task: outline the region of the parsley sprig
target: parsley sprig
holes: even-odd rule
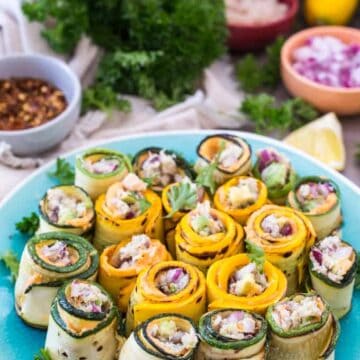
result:
[[[30,216],[24,216],[20,221],[15,224],[17,230],[24,234],[31,236],[34,235],[39,226],[39,217],[35,212],[31,212]]]
[[[47,349],[41,348],[43,349],[40,349],[38,353],[34,356],[34,360],[52,360],[49,353]]]
[[[194,208],[196,205],[198,197],[197,194],[197,189],[189,182],[183,181],[170,187],[167,195],[169,202],[171,206],[171,210],[165,218],[170,218],[177,212],[181,210],[190,209]]]
[[[255,263],[258,269],[262,274],[264,270],[265,254],[263,249],[253,243],[247,242],[246,245],[246,249],[248,253],[248,257],[249,257],[251,261]]]
[[[67,161],[66,160],[61,158],[57,158],[56,163],[56,167],[54,171],[48,173],[48,176],[52,178],[57,180],[60,185],[69,185],[74,184],[75,177],[75,173],[73,168],[71,164]]]
[[[17,278],[19,269],[19,261],[16,255],[13,251],[9,250],[7,252],[0,256],[0,259],[3,263],[4,261],[5,266],[9,269],[12,280],[15,282]]]

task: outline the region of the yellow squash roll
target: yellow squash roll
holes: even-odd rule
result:
[[[135,235],[131,238],[123,241],[118,244],[107,247],[100,256],[100,265],[98,281],[117,301],[120,311],[126,313],[130,296],[135,285],[138,274],[147,267],[161,261],[171,260],[171,256],[168,252],[163,244],[159,240],[151,239],[147,236],[143,234],[141,235]]]
[[[263,249],[266,255],[267,260],[284,272],[288,280],[288,286],[287,295],[295,293],[304,280],[304,274],[310,248],[314,244],[316,237],[315,232],[311,223],[306,217],[299,212],[290,208],[273,205],[266,205],[252,214],[249,219],[245,229],[248,242]]]
[[[240,309],[258,313],[264,314],[269,306],[282,299],[286,295],[287,281],[285,275],[277,268],[267,261],[263,262],[263,273],[257,273],[256,265],[252,262],[247,254],[241,254],[215,262],[209,269],[206,281],[209,306],[209,310],[222,309]]]
[[[167,261],[165,262],[160,262],[141,272],[137,280],[136,285],[131,295],[127,313],[126,328],[128,335],[138,325],[153,316],[164,313],[174,313],[186,316],[197,322],[201,316],[205,312],[206,304],[206,285],[204,275],[196,268],[188,264],[178,261]]]

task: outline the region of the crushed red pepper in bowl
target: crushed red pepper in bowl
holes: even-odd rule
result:
[[[44,80],[32,78],[13,78],[0,80],[0,131],[22,130],[37,127],[50,121],[55,118],[67,108],[68,104],[63,92],[54,86]]]

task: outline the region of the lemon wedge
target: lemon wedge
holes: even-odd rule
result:
[[[335,169],[340,171],[345,168],[346,154],[344,145],[341,125],[335,113],[330,113],[298,129],[291,133],[283,140],[285,143],[303,151]]]

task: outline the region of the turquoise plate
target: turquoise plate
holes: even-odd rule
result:
[[[342,198],[342,208],[344,217],[343,238],[354,245],[358,249],[360,249],[360,189],[340,174],[326,167],[319,162],[300,152],[289,148],[281,143],[265,137],[247,133],[233,132],[247,140],[255,152],[261,148],[270,146],[279,150],[289,157],[300,175],[323,175],[332,178],[340,187]],[[38,170],[12,191],[0,205],[0,254],[11,248],[20,256],[27,239],[15,230],[15,223],[33,211],[37,211],[38,203],[42,196],[54,183],[46,174],[55,167],[53,162]],[[17,317],[14,309],[13,284],[5,268],[1,263],[0,268],[0,359],[13,360],[30,360],[44,344],[45,338],[45,331],[37,330],[27,326]],[[200,140],[205,136],[215,132],[209,131],[195,131],[160,133],[151,133],[142,135],[125,137],[98,144],[105,147],[118,150],[129,154],[133,154],[144,147],[157,146],[175,150],[180,152],[192,162],[196,159],[196,147]],[[360,291],[354,294],[352,311],[341,321],[342,330],[336,353],[337,360],[360,360]],[[81,151],[76,151],[64,157],[73,164],[76,155]]]

